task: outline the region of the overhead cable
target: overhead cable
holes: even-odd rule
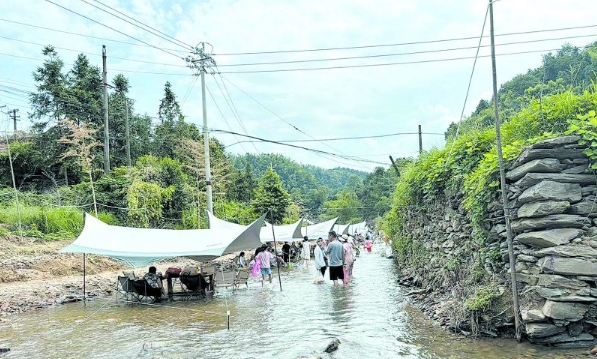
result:
[[[218,129],[211,129],[212,132],[217,132],[230,134],[249,138],[263,142],[268,143],[276,144],[291,147],[301,149],[311,152],[337,157],[358,162],[363,162],[383,165],[387,165],[387,163],[369,160],[360,158],[356,156],[347,155],[329,152],[321,150],[295,145],[287,143],[283,143],[278,141],[266,139],[254,136],[242,134],[240,133]]]
[[[215,55],[221,56],[252,55],[265,54],[288,53],[315,52],[321,51],[344,50],[360,49],[384,47],[389,47],[413,45],[447,42],[478,39],[478,36],[472,36],[470,37],[450,38],[434,40],[427,40],[396,43],[357,46],[318,48],[314,49],[290,50],[281,50],[265,51],[249,52],[225,53],[213,54]],[[591,25],[587,25],[567,27],[549,29],[533,30],[499,34],[495,35],[496,37],[505,36],[513,36],[518,35],[569,30],[579,29],[596,28],[597,24],[593,24]]]
[[[39,29],[56,32],[77,36],[95,39],[105,41],[124,44],[132,46],[145,47],[153,47],[153,45],[149,45],[130,42],[125,41],[90,35],[74,32],[57,29],[40,26],[32,24],[26,23],[0,18],[0,21],[6,22]],[[174,52],[188,53],[188,51],[184,50],[168,48],[163,49],[168,50]]]
[[[166,53],[182,60],[182,57],[171,52],[163,48],[161,48],[134,37],[114,28],[107,25],[99,21],[97,21],[87,16],[77,12],[73,10],[49,0],[44,0],[65,10],[84,18],[97,24],[112,30],[132,39]]]
[[[172,40],[171,42],[179,43],[177,45],[188,48],[192,48],[193,46],[188,44],[169,35],[159,30],[140,21],[139,21],[132,17],[108,5],[97,0],[91,0],[100,4],[105,7],[112,10],[141,25],[168,38]],[[82,0],[90,5],[94,6],[93,5],[84,0]],[[117,16],[112,14],[110,15]]]
[[[400,62],[381,63],[373,64],[348,65],[324,67],[304,68],[277,69],[267,70],[228,71],[219,73],[223,74],[239,74],[262,73],[288,72],[305,71],[328,70],[336,69],[357,68],[378,67],[402,65],[420,64],[427,63],[445,62],[470,59],[491,57],[491,55],[485,55],[481,56],[471,56],[450,58],[446,58]],[[561,49],[547,49],[543,50],[534,50],[497,54],[495,56],[505,56],[535,53],[541,53],[554,51],[558,51]]]
[[[301,63],[319,62],[338,61],[388,57],[414,55],[433,53],[447,52],[474,49],[478,49],[478,46],[469,46],[465,47],[459,47],[439,49],[415,51],[398,53],[391,53],[368,55],[327,58],[296,60],[281,61],[263,62],[240,63],[232,64],[219,64],[218,67],[260,66],[258,65],[275,65]],[[552,41],[558,41],[570,39],[593,37],[597,37],[597,34],[588,34],[586,35],[579,35],[554,38],[541,39],[517,41],[509,42],[500,44],[496,44],[497,47],[514,45],[534,43]],[[479,47],[488,47],[491,45],[482,45]]]
[[[85,0],[80,0],[83,2],[99,10],[117,18],[127,23],[151,34],[182,48],[188,48],[189,50],[193,47],[184,43],[168,35],[165,36],[159,31],[134,19],[127,15],[123,14],[125,16],[142,25],[141,26],[125,19],[105,9],[99,7]],[[98,3],[113,10],[113,8],[98,1],[94,0]],[[120,13],[117,9],[116,11]]]

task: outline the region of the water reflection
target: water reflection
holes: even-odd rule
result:
[[[314,268],[297,268],[281,273],[284,291],[280,293],[276,275],[273,283],[262,290],[260,282],[252,282],[249,289],[241,289],[235,293],[225,292],[210,300],[199,302],[177,302],[154,306],[126,305],[107,298],[91,302],[85,307],[81,304],[68,305],[12,317],[5,323],[0,323],[1,340],[13,349],[2,358],[237,358],[299,358],[320,354],[332,338],[337,337],[342,341],[338,351],[323,358],[400,358],[423,359],[455,358],[470,359],[491,358],[572,358],[581,357],[582,352],[551,351],[507,340],[475,341],[452,335],[425,319],[419,311],[408,306],[396,283],[393,264],[374,253],[360,257],[355,266],[355,279],[349,288],[334,288],[330,282],[323,285],[312,284],[317,275]],[[227,330],[226,310],[231,312],[231,331]]]

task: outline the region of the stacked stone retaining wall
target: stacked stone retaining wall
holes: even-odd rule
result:
[[[514,252],[516,257],[517,287],[520,294],[521,315],[526,336],[533,343],[563,347],[589,347],[597,344],[597,178],[590,168],[590,161],[584,153],[577,136],[564,136],[538,143],[526,149],[509,167],[507,173],[509,206],[511,210]],[[499,192],[496,188],[495,200],[488,204],[488,215],[485,222],[485,229],[488,234],[481,244],[474,240],[476,236],[468,214],[463,208],[461,195],[453,195],[450,199],[423,210],[413,208],[404,229],[415,241],[422,241],[431,258],[423,269],[412,275],[418,285],[435,293],[430,314],[436,319],[457,326],[448,311],[442,309],[456,286],[466,286],[453,276],[454,268],[449,264],[457,258],[464,258],[469,269],[477,263],[491,276],[506,302],[512,304],[508,287],[510,279],[505,222]],[[485,326],[486,332],[496,334],[508,332],[508,328],[512,329],[512,312],[500,312],[502,320]]]

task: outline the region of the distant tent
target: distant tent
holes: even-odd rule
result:
[[[316,239],[320,237],[326,239],[327,239],[329,232],[333,230],[334,225],[338,218],[336,218],[317,224],[304,227],[301,228],[301,232],[303,236],[307,236],[311,239]]]
[[[364,221],[359,223],[351,225],[348,228],[348,234],[352,235],[353,234],[357,233],[360,234],[364,234],[367,230],[367,226],[366,221]]]
[[[293,224],[274,226],[274,230],[276,235],[276,241],[284,242],[285,241],[292,241],[303,238],[300,229],[302,219]],[[210,212],[208,212],[209,224],[211,229],[223,228],[228,229],[239,229],[245,226],[226,221],[218,218]],[[273,242],[274,241],[272,233],[272,225],[264,221],[264,225],[261,229],[260,234],[261,243]]]
[[[222,227],[211,229],[177,230],[161,229],[133,228],[109,225],[86,213],[84,227],[81,233],[73,243],[59,250],[60,253],[80,253],[101,255],[106,256],[119,260],[132,267],[145,266],[156,261],[182,256],[189,257],[202,261],[212,260],[223,255],[249,248],[254,248],[261,245],[259,237],[264,217],[262,216],[250,225],[231,228]]]
[[[337,224],[334,225],[334,231],[339,235],[346,234],[350,233],[348,232],[350,224],[343,225]]]
[[[289,225],[285,225],[273,226],[275,234],[275,240],[281,242],[290,241],[294,241],[303,238],[301,231],[301,227],[302,219],[297,222]],[[264,243],[269,242],[273,242],[274,240],[272,232],[272,225],[264,221],[265,226],[261,228],[261,242]]]

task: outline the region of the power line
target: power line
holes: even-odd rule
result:
[[[343,50],[364,49],[368,48],[391,47],[413,45],[437,43],[459,41],[477,39],[479,36],[473,36],[469,37],[451,38],[433,40],[427,40],[396,43],[357,46],[318,48],[314,49],[290,50],[279,50],[250,52],[228,53],[213,54],[220,56],[254,55],[265,54],[290,53],[313,52],[324,51]],[[588,25],[567,27],[548,29],[535,30],[497,34],[496,37],[505,36],[511,36],[547,32],[564,31],[569,30],[593,28],[597,27],[597,23],[596,24]]]
[[[330,70],[335,69],[357,68],[378,67],[401,65],[421,64],[426,63],[446,62],[453,61],[471,59],[477,58],[472,56],[468,56],[466,57],[446,58],[400,62],[396,62],[372,64],[353,65],[335,66],[325,67],[303,68],[278,69],[268,70],[231,71],[219,72],[222,74],[239,74],[262,73],[289,72],[302,71]],[[505,56],[535,53],[541,53],[554,51],[558,51],[561,49],[548,49],[544,50],[534,50],[497,54],[495,56]],[[492,57],[489,55],[484,55],[476,57],[480,58]]]
[[[149,47],[153,48],[152,45],[141,44],[130,42],[112,39],[101,37],[62,30],[45,27],[16,21],[0,18],[0,22],[1,21],[39,29],[56,32],[77,36],[89,38],[117,43],[126,44],[132,46],[145,47]],[[163,48],[170,51],[175,52],[187,53],[189,51],[177,49]]]
[[[414,51],[410,52],[378,54],[372,55],[353,56],[330,58],[309,59],[299,60],[263,62],[228,64],[220,64],[219,67],[259,66],[260,65],[275,65],[301,63],[337,61],[341,61],[359,59],[379,58],[386,57],[402,56],[446,52],[475,49],[478,49],[478,46],[468,46],[466,47],[457,47],[441,49]],[[499,44],[496,45],[497,47],[524,44],[572,39],[591,37],[597,36],[597,34],[589,34],[587,35],[579,35],[554,38],[541,39],[517,41]],[[491,45],[482,45],[479,47],[488,47]]]
[[[226,95],[222,89],[222,88],[217,80],[216,76],[214,74],[214,80],[216,83],[218,87],[228,106],[235,117],[241,128],[245,134],[249,134],[245,127],[243,122],[239,115],[236,107],[233,102],[233,101],[226,87]],[[256,153],[259,153],[259,151],[255,145],[256,144],[252,143],[253,148],[255,149]],[[223,80],[222,79],[222,82],[225,88],[225,84]],[[229,97],[230,101],[229,103],[228,99]]]
[[[466,93],[460,118],[457,128],[455,137],[457,137],[460,129],[460,127],[468,99],[473,78],[481,45],[481,41],[482,41],[487,20],[489,11],[489,6],[487,6],[485,15],[482,27],[481,34],[479,38],[478,48],[476,53],[468,83]],[[448,163],[453,151],[454,147],[455,141],[453,141],[448,154],[448,161],[445,162],[447,167]]]
[[[217,109],[220,114],[226,125],[230,130],[231,131],[233,131],[232,128],[226,119],[224,115],[216,101],[208,86],[206,84],[206,88],[209,94]],[[247,151],[241,143],[241,148],[247,153],[249,152]],[[235,134],[235,138],[238,142],[238,138]]]
[[[315,140],[315,138],[314,137],[309,135],[284,119],[280,116],[276,114],[260,102],[248,94],[248,93],[241,89],[236,85],[226,78],[222,76],[221,76],[221,72],[220,74],[221,78],[225,80],[231,84],[242,92],[269,112],[293,128],[297,131],[310,138]],[[342,152],[323,142],[322,143],[322,144],[331,149],[335,151]],[[358,163],[358,160],[354,160],[357,161]]]
[[[418,135],[418,132],[399,132],[401,133],[396,133],[377,135],[364,136],[346,137],[331,138],[313,139],[308,139],[302,140],[298,139],[292,140],[278,140],[278,142],[285,143],[309,142],[332,141],[353,140],[378,138],[399,136],[404,135]],[[444,136],[444,133],[424,132],[420,134]],[[241,141],[242,143],[249,142],[256,142],[254,141]],[[233,145],[232,144],[225,147],[229,147]]]
[[[114,28],[104,24],[91,18],[77,12],[68,8],[58,4],[50,0],[44,0],[72,13],[84,18],[97,24],[112,30],[132,39],[154,48],[160,51],[164,52],[173,56],[177,58],[182,59],[181,57],[163,48],[158,47],[132,36]]]
[[[155,28],[141,22],[128,15],[125,14],[117,9],[116,9],[97,0],[92,0],[97,3],[102,4],[101,5],[114,11],[130,19],[135,22],[140,24],[147,28],[171,39],[180,44],[184,47],[192,48],[193,46],[188,44],[173,37]],[[87,3],[87,2],[84,0],[83,1]]]
[[[167,63],[154,62],[145,60],[127,58],[112,56],[109,58],[116,59],[126,61],[144,63],[159,65],[166,66],[186,68],[187,66],[183,65],[179,65]],[[46,46],[45,44],[24,40],[7,37],[0,35],[0,38],[11,41],[14,41],[22,43],[44,47]],[[100,55],[100,54],[61,47],[51,45],[56,49],[73,52],[96,56]]]
[[[329,152],[321,150],[295,145],[287,143],[283,143],[278,141],[265,139],[259,137],[248,135],[241,134],[236,132],[223,130],[219,129],[211,129],[212,132],[217,132],[230,134],[249,138],[263,142],[281,145],[296,148],[301,149],[312,152],[341,158],[358,162],[363,162],[383,165],[387,165],[387,163],[369,160],[361,159],[356,156],[345,155],[336,153]]]
[[[143,25],[143,27],[125,19],[107,10],[101,8],[93,4],[92,4],[85,0],[80,0],[83,2],[99,10],[119,19],[129,24],[149,33],[153,35],[161,38],[177,46],[184,47],[192,48],[192,46],[185,44],[175,39],[168,35],[164,36],[157,33],[162,33],[156,30],[149,26],[142,23],[135,19],[134,19],[127,15],[123,14],[123,15],[132,20]],[[96,0],[93,0],[98,3],[110,9],[115,10],[109,6],[102,3]],[[171,39],[175,40],[177,41],[172,41]],[[117,9],[116,11],[120,13]]]
[[[141,71],[114,68],[113,70],[114,72],[131,73],[137,73],[155,75],[179,76],[193,76],[188,73],[175,73],[163,72]],[[0,53],[0,56],[5,56],[17,58],[30,60],[39,62],[43,62],[43,59],[24,56],[10,54],[8,53]],[[64,65],[73,65],[73,63],[64,62]]]
[[[186,91],[181,104],[181,108],[185,103],[192,90],[196,84],[199,78],[195,77],[190,84]]]

